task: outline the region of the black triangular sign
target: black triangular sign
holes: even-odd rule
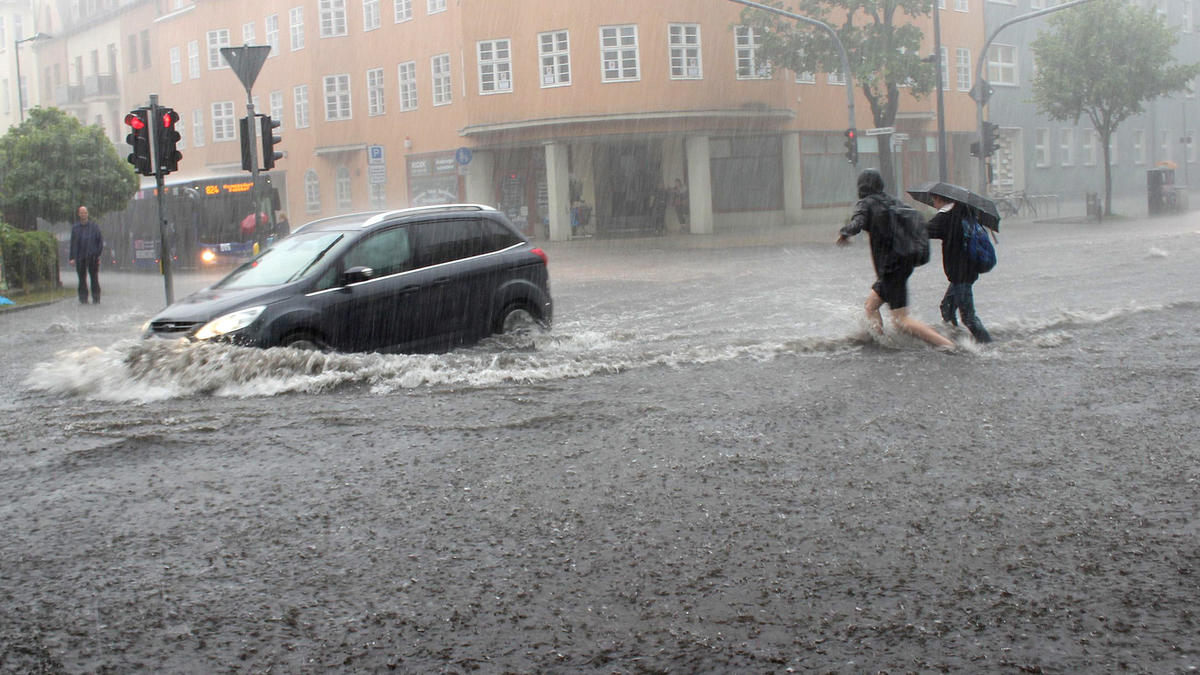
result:
[[[271,46],[244,45],[240,47],[220,47],[220,53],[236,74],[247,90],[251,89],[270,52]]]

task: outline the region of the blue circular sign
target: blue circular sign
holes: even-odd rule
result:
[[[462,165],[466,165],[470,163],[473,154],[470,148],[465,147],[461,147],[456,150],[455,158],[458,164]]]

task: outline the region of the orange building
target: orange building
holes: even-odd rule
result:
[[[247,113],[246,89],[218,53],[221,46],[270,45],[273,49],[252,86],[255,110],[282,121],[280,150],[286,153],[272,172],[293,223],[347,211],[452,201],[495,203],[532,236],[563,239],[581,231],[603,235],[666,229],[699,233],[813,221],[830,207],[842,213],[854,197],[854,169],[844,160],[844,131],[848,123],[845,86],[825,74],[806,76],[765,69],[755,59],[755,36],[737,25],[743,6],[724,0],[587,1],[479,0],[159,0],[130,3],[107,20],[118,22],[117,50],[150,49],[150,57],[121,54],[120,88],[123,111],[145,103],[151,93],[181,114],[184,139],[180,176],[204,177],[241,172],[238,119]],[[976,0],[952,0],[941,13],[944,52],[948,55],[945,107],[953,181],[969,183],[968,131],[974,127],[974,104],[957,76],[961,49],[983,42],[982,8]],[[879,141],[895,144],[898,180],[907,185],[937,175],[935,96],[902,103],[894,136],[861,136],[861,166],[871,166]],[[866,102],[858,93],[856,127],[873,127]],[[70,49],[46,46],[45,52],[71,61]],[[109,120],[115,142],[123,143],[123,133]],[[975,69],[968,49],[967,79]]]

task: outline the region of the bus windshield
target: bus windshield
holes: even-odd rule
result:
[[[303,278],[318,268],[317,263],[343,240],[343,233],[334,231],[299,232],[278,242],[253,260],[239,267],[219,282],[213,287],[231,289],[280,285]]]

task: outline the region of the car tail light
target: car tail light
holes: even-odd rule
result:
[[[530,252],[540,258],[543,262],[543,264],[548,265],[548,257],[544,250],[540,248],[533,248]]]

